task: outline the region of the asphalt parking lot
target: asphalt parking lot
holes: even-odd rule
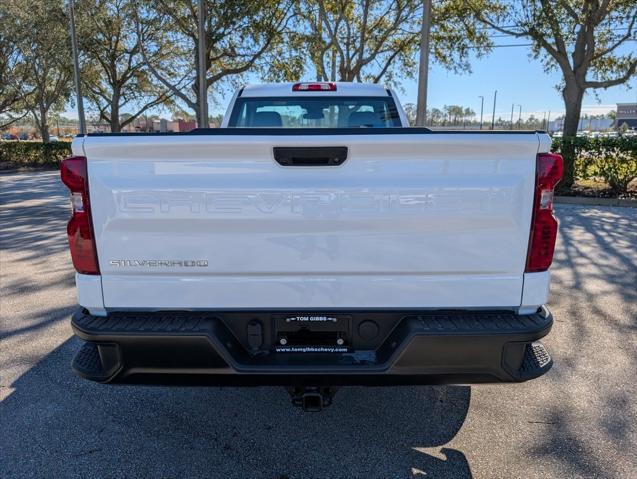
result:
[[[304,413],[290,406],[286,391],[280,388],[183,388],[104,386],[79,379],[70,371],[70,362],[80,343],[72,335],[68,318],[75,305],[73,273],[66,242],[67,196],[55,172],[0,175],[0,477],[107,477],[334,478],[483,477],[628,478],[637,476],[637,209],[557,205],[561,232],[553,275],[550,307],[557,322],[545,342],[554,357],[555,367],[541,379],[519,385],[379,388],[344,388],[337,394],[334,405],[320,414]]]

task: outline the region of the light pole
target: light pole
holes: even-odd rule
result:
[[[207,78],[206,60],[205,17],[205,4],[206,0],[199,0],[198,4],[199,8],[198,17],[198,79],[199,87],[198,91],[199,95],[198,115],[198,128],[208,128],[207,93],[206,76]]]
[[[416,126],[424,126],[426,114],[427,92],[429,56],[429,39],[431,19],[431,0],[423,0],[423,14],[421,30],[420,58],[417,105],[416,112]]]
[[[546,129],[548,131],[550,131],[550,118],[551,112],[549,109],[548,115]]]
[[[483,116],[484,100],[484,96],[479,96],[479,97],[481,100],[480,126],[480,130],[482,130],[483,126]]]
[[[74,9],[74,0],[69,1],[69,15],[70,25],[71,41],[74,73],[74,77],[76,92],[76,96],[79,124],[79,135],[86,135],[86,127],[82,93],[81,94],[80,71],[78,55],[78,48],[75,28]]]
[[[495,115],[496,103],[497,95],[497,91],[496,89],[494,93],[493,108],[492,117],[491,130],[494,130],[495,122]]]
[[[512,104],[511,114],[510,119],[510,129],[513,130],[513,120],[514,108],[515,104]]]
[[[521,127],[521,116],[522,106],[520,105],[518,105],[519,109],[518,127],[519,130]]]

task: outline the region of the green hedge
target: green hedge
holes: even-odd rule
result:
[[[71,142],[61,142],[45,143],[34,141],[0,141],[0,168],[7,169],[23,167],[54,167],[58,165],[61,160],[71,154]]]
[[[552,148],[554,152],[574,151],[574,179],[601,179],[609,185],[614,195],[621,195],[626,194],[629,184],[637,178],[637,137],[604,138],[590,138],[580,137],[560,139],[562,138],[554,138]]]
[[[637,136],[625,136],[613,138],[592,138],[582,137],[558,138],[553,138],[552,143],[552,149],[556,152],[560,152],[564,144],[572,144],[577,151],[598,151],[602,149],[618,149],[625,151],[632,152],[633,155],[637,153]]]

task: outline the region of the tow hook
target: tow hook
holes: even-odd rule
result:
[[[338,388],[332,387],[317,387],[302,386],[298,387],[287,388],[289,394],[293,405],[301,408],[307,412],[320,412],[325,408],[332,404],[333,398]]]

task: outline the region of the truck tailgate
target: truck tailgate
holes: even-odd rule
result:
[[[405,308],[513,307],[520,306],[532,208],[538,134],[486,134],[456,133],[311,135],[307,134],[250,134],[228,131],[212,135],[98,136],[75,140],[74,149],[88,158],[90,197],[105,307],[115,309],[319,308]],[[282,166],[273,159],[273,147],[348,147],[347,161],[335,166]]]

